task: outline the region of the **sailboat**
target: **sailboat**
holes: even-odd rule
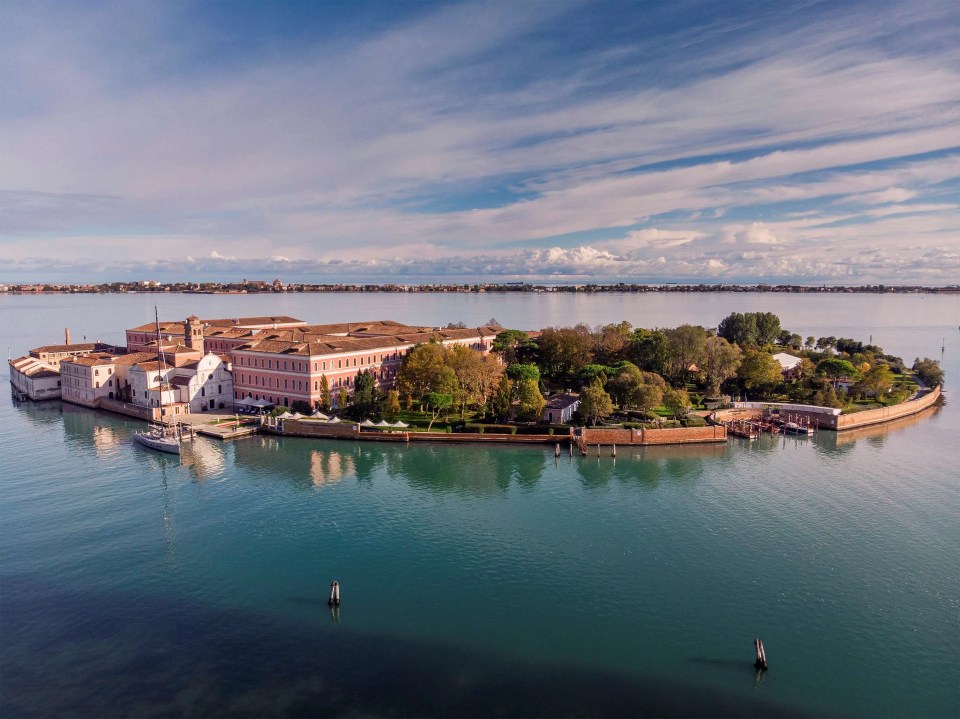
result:
[[[181,451],[181,442],[176,428],[169,428],[163,422],[163,372],[166,368],[161,344],[160,329],[157,307],[155,305],[155,315],[157,334],[157,348],[161,366],[159,392],[160,424],[151,422],[147,430],[134,432],[134,441],[155,450],[180,455]]]

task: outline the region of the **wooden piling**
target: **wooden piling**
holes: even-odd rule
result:
[[[339,585],[338,581],[335,580],[331,582],[330,594],[328,601],[328,606],[335,607],[340,605],[340,594]]]
[[[561,455],[561,448],[559,443],[557,443],[555,447],[555,456],[558,457]]]
[[[616,457],[616,445],[614,444],[613,443],[612,448],[611,456],[614,458]]]
[[[754,638],[755,654],[756,656],[754,665],[757,670],[767,671],[768,667],[763,642],[758,638]]]

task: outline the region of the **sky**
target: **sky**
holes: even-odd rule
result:
[[[286,282],[792,282],[808,284],[956,284],[960,275],[960,5],[954,1],[782,2],[413,2],[24,2],[0,2],[0,282],[281,279]]]

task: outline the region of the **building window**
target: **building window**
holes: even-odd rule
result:
[[[218,394],[222,394],[222,385],[218,384]]]

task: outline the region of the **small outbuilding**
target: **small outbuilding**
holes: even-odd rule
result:
[[[559,393],[547,397],[547,403],[544,409],[542,417],[543,421],[553,424],[562,424],[571,422],[573,413],[579,409],[580,403],[580,399],[578,395],[570,393]]]

